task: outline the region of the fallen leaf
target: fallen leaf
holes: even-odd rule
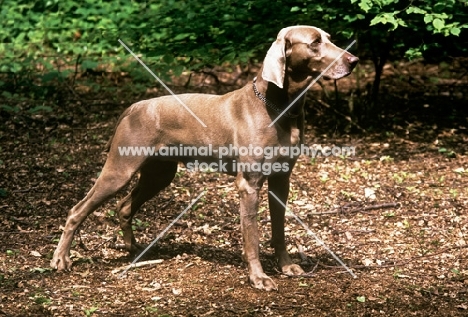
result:
[[[375,192],[375,190],[371,188],[365,188],[364,191],[365,197],[373,200],[376,199]]]
[[[36,257],[41,257],[42,255],[37,251],[31,251],[30,254]]]
[[[373,260],[369,259],[365,258],[367,259],[362,260],[363,265],[368,266],[370,266],[373,262]]]

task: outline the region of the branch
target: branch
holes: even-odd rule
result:
[[[163,261],[163,259],[158,259],[156,260],[151,260],[147,261],[139,262],[135,264],[127,265],[117,268],[112,271],[112,274],[115,274],[128,268],[130,269],[135,268],[137,268],[145,266],[149,266],[162,263]]]
[[[392,208],[397,208],[401,205],[398,203],[383,203],[381,204],[357,208],[349,210],[345,210],[350,206],[348,204],[333,211],[323,212],[312,212],[308,214],[310,215],[324,215],[329,214],[350,213],[363,212],[371,210],[381,209]]]
[[[351,119],[351,117],[344,114],[335,109],[335,107],[333,107],[327,103],[319,99],[314,99],[322,105],[329,109],[333,111],[337,114],[343,117],[348,121],[362,132],[366,133],[366,130],[364,129],[358,124]]]
[[[388,268],[400,266],[403,266],[413,261],[434,256],[442,254],[455,249],[461,249],[468,248],[468,245],[460,245],[462,246],[457,246],[449,247],[437,252],[414,257],[412,258],[406,259],[399,261],[395,261],[391,264],[381,265],[371,265],[367,266],[363,265],[349,265],[350,268],[359,269],[364,268],[373,269]],[[334,268],[338,269],[342,268],[342,266],[338,266],[332,265],[334,266],[327,265],[320,263],[320,266],[327,268]]]

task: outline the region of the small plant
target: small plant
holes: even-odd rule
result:
[[[150,226],[148,222],[144,222],[137,218],[134,218],[133,221],[132,230],[141,230]]]
[[[157,313],[158,309],[158,308],[152,306],[149,306],[145,307],[145,310],[150,313]]]
[[[291,193],[290,195],[290,199],[288,200],[293,201],[297,200],[298,196],[298,190],[291,190],[290,193]]]
[[[397,268],[395,268],[393,275],[394,278],[396,279],[400,278],[401,274],[401,270]]]
[[[380,161],[383,162],[390,163],[394,161],[394,158],[393,158],[389,156],[382,156],[381,158],[380,156]]]
[[[302,281],[303,282],[299,282],[298,286],[299,284],[299,287],[308,287],[309,286],[306,282]]]
[[[453,199],[456,199],[457,198],[459,193],[458,192],[456,189],[450,189],[449,191]]]
[[[14,256],[20,253],[19,252],[18,250],[6,250],[6,254],[9,256]]]
[[[329,179],[328,175],[323,175],[320,177],[320,181],[323,183],[326,183]]]
[[[266,211],[268,209],[264,206],[261,206],[258,211],[258,213],[259,215]]]
[[[354,196],[354,194],[343,190],[341,190],[341,194],[347,198],[353,198]]]
[[[37,304],[44,305],[44,304],[46,305],[51,303],[51,299],[43,296],[37,296],[34,298],[34,302]]]
[[[92,316],[98,309],[98,307],[94,307],[94,306],[88,309],[84,309],[84,312],[86,316]]]
[[[345,174],[341,176],[344,180],[348,181],[351,177],[351,175],[347,174]]]
[[[432,245],[436,248],[438,248],[441,244],[440,240],[439,239],[435,239],[431,241],[430,244]]]
[[[33,272],[42,273],[40,274],[45,273],[53,270],[51,269],[53,268],[45,268],[37,267],[35,268],[30,269],[30,273],[31,272],[35,273]]]
[[[406,218],[405,220],[404,218],[403,223],[405,229],[409,229],[411,225],[410,224]]]
[[[393,178],[396,182],[400,184],[404,182],[406,180],[407,176],[408,176],[406,172],[399,172],[398,174],[394,174],[393,177]]]
[[[442,147],[438,149],[438,152],[445,155],[446,156],[450,158],[452,158],[456,157],[456,153],[453,151],[443,147]]]

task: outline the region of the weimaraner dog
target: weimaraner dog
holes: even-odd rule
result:
[[[256,151],[242,154],[233,150],[222,158],[217,149],[228,145],[232,148],[286,148],[297,147],[303,138],[304,116],[304,94],[278,120],[278,117],[314,79],[322,74],[324,78],[337,79],[348,76],[358,62],[358,58],[332,44],[328,34],[319,28],[308,26],[292,26],[281,30],[268,52],[257,77],[242,88],[221,96],[204,94],[178,94],[179,101],[173,96],[166,96],[138,102],[129,107],[120,117],[114,134],[108,144],[108,156],[99,178],[84,199],[70,210],[63,233],[51,261],[51,266],[59,270],[69,270],[72,264],[69,255],[74,233],[86,217],[125,186],[138,171],[138,183],[128,196],[122,199],[117,206],[118,214],[126,250],[133,253],[142,248],[137,244],[132,231],[132,218],[141,205],[170,184],[177,170],[178,161],[188,166],[197,162],[224,162],[228,168],[220,170],[235,176],[240,198],[240,220],[243,239],[243,256],[248,265],[249,281],[253,287],[269,291],[278,289],[275,282],[263,272],[259,257],[259,236],[257,222],[260,190],[264,182],[268,179],[268,190],[274,193],[282,202],[269,195],[269,205],[272,229],[271,243],[282,272],[292,275],[300,275],[304,273],[303,269],[292,261],[286,249],[284,230],[285,210],[289,189],[289,177],[298,156],[283,155],[276,151],[270,155]],[[148,155],[122,155],[121,148],[131,146],[161,148],[178,147],[182,145],[196,147],[212,146],[211,156],[197,154],[164,156]],[[266,174],[264,169],[230,168],[236,162],[246,165],[277,166]]]

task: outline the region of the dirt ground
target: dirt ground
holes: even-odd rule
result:
[[[115,210],[116,202],[126,194],[126,189],[87,219],[77,235],[72,249],[73,271],[64,273],[52,271],[49,264],[69,209],[84,197],[97,177],[106,156],[102,152],[120,113],[128,104],[106,104],[98,98],[68,101],[52,112],[36,113],[3,113],[0,135],[0,316],[379,316],[466,316],[468,312],[468,134],[467,92],[463,88],[468,79],[453,75],[443,77],[443,65],[408,65],[386,67],[383,85],[383,104],[401,103],[401,107],[387,122],[387,127],[346,134],[334,132],[333,115],[327,116],[327,108],[316,102],[320,96],[320,87],[314,88],[308,103],[309,110],[307,144],[356,146],[356,155],[349,157],[301,157],[293,173],[289,206],[355,274],[355,279],[292,217],[288,217],[286,230],[288,245],[295,260],[310,274],[306,277],[294,278],[283,276],[277,269],[269,243],[270,226],[265,187],[258,217],[261,234],[261,257],[265,271],[278,283],[279,292],[256,291],[248,285],[246,265],[242,262],[237,193],[231,177],[213,173],[189,173],[181,167],[171,186],[145,205],[136,217],[134,225],[139,242],[150,243],[201,191],[206,193],[168,232],[143,259],[159,262],[131,270],[122,278],[116,270],[129,264],[133,259],[116,247],[121,241]],[[350,87],[354,78],[347,78],[340,87]],[[360,68],[371,78],[371,68]],[[352,98],[344,92],[343,98]]]

